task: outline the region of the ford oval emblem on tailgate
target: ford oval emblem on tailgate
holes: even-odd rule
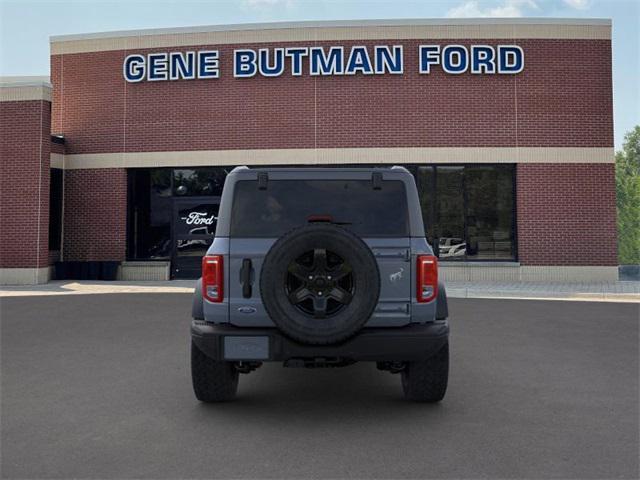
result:
[[[256,308],[248,306],[241,306],[243,307],[239,307],[238,310],[240,313],[249,314],[255,313],[257,311]]]

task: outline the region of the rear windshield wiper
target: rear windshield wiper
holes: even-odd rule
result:
[[[311,215],[307,217],[307,223],[331,223],[337,225],[352,225],[352,222],[342,222],[334,220],[332,215]]]

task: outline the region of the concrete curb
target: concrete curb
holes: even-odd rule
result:
[[[559,285],[525,283],[501,284],[485,284],[479,285],[451,282],[447,284],[447,295],[452,298],[532,300],[577,301],[634,303],[640,303],[640,282],[619,282],[608,284],[557,284]],[[110,282],[85,281],[77,282],[54,281],[44,285],[5,287],[0,288],[0,298],[7,297],[102,294],[145,293],[194,293],[194,280],[181,280],[165,282],[128,282],[124,281]]]
[[[194,281],[188,281],[158,282],[138,282],[134,283],[128,282],[54,282],[44,285],[25,287],[4,287],[0,289],[0,298],[5,297],[68,295],[107,294],[134,293],[194,293]]]
[[[497,299],[530,300],[561,301],[611,302],[626,303],[640,303],[640,294],[632,293],[624,293],[604,292],[600,293],[586,292],[571,292],[541,291],[529,292],[525,291],[503,290],[495,290],[491,291],[468,288],[447,288],[447,296],[450,298]]]

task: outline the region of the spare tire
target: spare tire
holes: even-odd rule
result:
[[[369,319],[379,300],[380,280],[377,262],[369,247],[355,234],[338,225],[321,223],[309,225],[294,229],[276,241],[265,257],[261,270],[260,285],[261,297],[266,310],[272,320],[283,333],[297,341],[310,344],[325,344],[341,342],[355,334]]]

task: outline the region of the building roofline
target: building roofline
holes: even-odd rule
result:
[[[32,87],[46,87],[51,88],[50,77],[46,76],[0,76],[0,88]]]
[[[19,101],[40,101],[42,100],[52,102],[52,85],[48,76],[0,76],[0,102]]]
[[[456,19],[438,18],[434,19],[351,20],[282,22],[215,25],[167,28],[114,31],[50,36],[50,43],[84,40],[90,40],[158,35],[168,35],[200,33],[289,29],[310,28],[363,27],[458,26],[489,25],[559,25],[582,26],[611,26],[611,19],[599,18],[462,18]]]

